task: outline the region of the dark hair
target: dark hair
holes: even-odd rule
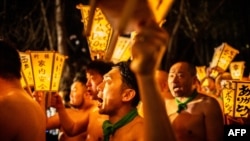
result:
[[[188,64],[190,74],[193,76],[196,76],[197,72],[195,65],[189,62],[185,62]]]
[[[15,79],[20,79],[21,77],[21,62],[20,57],[18,51],[14,46],[12,43],[8,42],[5,40],[0,40],[0,76],[1,78],[10,79],[17,78]]]
[[[175,64],[178,63],[183,63],[187,64],[189,73],[193,76],[196,76],[197,73],[195,65],[191,62],[187,61],[183,60],[185,61],[181,60],[180,61],[176,61],[176,62],[172,64],[170,68]],[[169,73],[169,70],[168,71]]]
[[[77,73],[76,74],[74,78],[73,77],[73,82],[80,82],[85,85],[87,81],[87,80],[86,76],[84,72],[79,72]]]
[[[131,61],[123,61],[121,62],[120,62],[114,65],[114,67],[118,67],[120,71],[120,73],[122,77],[122,81],[130,88],[134,89],[136,93],[135,96],[132,101],[132,106],[135,107],[137,106],[140,100],[140,96],[139,91],[137,80],[134,73],[131,71],[130,66]]]
[[[87,71],[92,70],[96,71],[102,75],[106,74],[107,72],[111,70],[111,69],[114,64],[112,62],[108,62],[101,60],[95,60],[91,61],[88,65],[87,63],[86,70]]]

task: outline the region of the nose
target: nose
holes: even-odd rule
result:
[[[86,83],[86,86],[89,87],[91,86],[90,80],[88,79]]]
[[[172,75],[168,77],[168,82],[173,83],[177,82],[178,80],[177,76]]]
[[[102,94],[104,86],[104,82],[101,82],[97,87],[98,95],[97,95],[100,99],[102,96]]]

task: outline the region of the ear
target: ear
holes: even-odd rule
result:
[[[128,89],[130,88],[126,89],[125,89],[122,95],[122,101],[127,102],[132,100],[135,96],[136,92],[132,89]]]

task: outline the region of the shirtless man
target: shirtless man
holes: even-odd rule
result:
[[[5,41],[0,40],[0,100],[0,141],[13,141],[11,140],[19,141],[45,141],[46,119],[44,112],[36,101],[32,99],[32,97],[22,88],[20,80],[21,76],[21,63],[19,55],[17,50],[11,45]]]
[[[99,113],[104,114],[109,116],[109,120],[104,122],[102,127],[104,131],[104,141],[144,141],[143,137],[143,128],[144,130],[143,118],[139,116],[136,107],[140,101],[139,94],[137,82],[134,73],[130,69],[130,62],[121,62],[113,66],[111,71],[104,75],[104,79],[102,83],[98,87],[99,92],[98,97],[99,105],[98,103]]]
[[[145,119],[143,128],[141,132],[138,132],[144,136],[143,138],[139,137],[138,139],[144,139],[144,141],[175,141],[174,134],[168,117],[165,109],[164,102],[159,90],[155,81],[155,70],[159,67],[163,54],[166,49],[166,45],[168,37],[165,31],[158,26],[155,22],[151,22],[144,24],[140,25],[137,36],[135,37],[135,41],[132,48],[132,52],[133,60],[130,66],[136,76],[139,87],[141,97],[143,102],[144,118]],[[93,131],[96,132],[89,132],[90,128],[83,124],[79,123],[73,123],[66,120],[68,115],[64,111],[61,105],[63,105],[61,101],[58,95],[56,101],[59,115],[64,122],[64,129],[68,129],[72,131],[76,131],[77,127],[86,128],[89,135],[96,135],[94,138],[90,136],[91,140],[98,141],[104,138],[98,137],[100,128],[102,130],[99,125],[100,121],[99,118],[92,119],[90,115],[82,118],[90,119],[95,120],[95,126],[91,126]],[[125,98],[122,100],[129,101],[134,92],[126,87],[128,91],[128,93],[124,93]],[[137,131],[133,131],[129,134],[130,138],[137,138],[133,137]],[[127,134],[128,130],[120,130],[120,134]],[[87,78],[91,78],[97,82],[97,78],[103,78],[101,77],[95,77],[93,76],[89,77]],[[111,136],[112,141],[119,140],[117,137]],[[87,120],[85,124],[89,122],[89,127],[91,122]],[[105,97],[101,97],[104,101]],[[113,121],[114,119],[110,119]],[[93,130],[95,128],[97,130]]]
[[[89,112],[92,112],[96,105],[91,96],[87,93],[87,89],[86,84],[87,80],[85,75],[81,73],[78,73],[73,80],[73,82],[71,86],[70,97],[70,99],[69,103],[71,107],[66,109],[67,112],[74,121],[81,120],[81,115],[84,115]],[[47,129],[51,129],[60,128],[60,132],[58,137],[58,141],[85,141],[87,136],[87,134],[85,131],[75,136],[71,136],[71,137],[66,134],[61,127],[60,119],[59,118],[58,114],[55,114],[47,119],[47,125],[46,127]]]
[[[187,62],[178,62],[171,66],[169,73],[168,84],[171,92],[175,99],[170,99],[167,104],[167,111],[172,124],[173,129],[177,139],[177,141],[223,141],[223,114],[221,110],[220,106],[216,99],[206,95],[197,92],[195,86],[197,80],[196,75],[196,70],[194,66]]]
[[[58,94],[54,95],[53,101],[54,100],[55,100],[53,106],[57,108],[58,114],[60,118],[62,128],[63,128],[66,133],[70,136],[74,136],[86,131],[87,135],[86,141],[97,141],[102,140],[103,136],[102,125],[103,122],[108,119],[108,116],[99,114],[97,104],[95,107],[92,111],[81,115],[80,119],[82,119],[76,121],[72,119],[66,111],[63,105],[61,97]],[[88,94],[94,99],[92,100],[97,100],[97,93],[98,95],[97,87],[103,80],[103,75],[108,72],[111,68],[113,64],[113,63],[100,60],[94,60],[88,64],[86,69],[87,83],[86,82],[87,90]]]

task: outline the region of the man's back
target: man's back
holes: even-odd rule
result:
[[[12,140],[19,141],[45,141],[45,115],[44,113],[36,101],[33,100],[23,89],[19,88],[3,89],[2,87],[0,95],[0,137],[1,141],[8,141]]]

